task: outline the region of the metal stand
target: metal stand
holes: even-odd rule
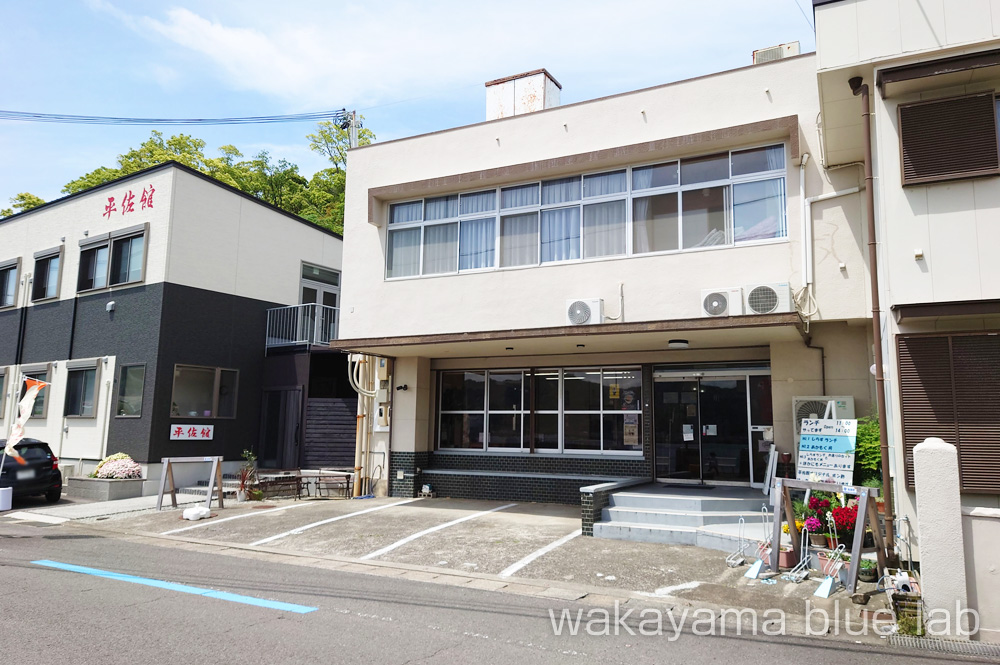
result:
[[[172,507],[177,508],[176,489],[172,472],[172,465],[176,463],[200,463],[211,462],[212,466],[210,474],[207,497],[204,507],[211,509],[213,493],[217,494],[219,509],[224,508],[221,464],[223,460],[222,456],[214,456],[212,457],[187,457],[161,458],[162,465],[161,478],[156,507],[157,510],[161,510],[164,495],[169,480],[169,491]]]
[[[789,525],[789,531],[796,556],[801,559],[802,552],[799,543],[800,533],[797,527],[790,497],[790,489],[841,493],[858,497],[858,517],[855,524],[853,543],[846,587],[848,592],[853,594],[857,586],[857,576],[861,558],[864,535],[867,526],[871,526],[875,541],[879,569],[883,570],[887,566],[885,544],[879,523],[874,500],[879,494],[878,489],[859,486],[812,482],[781,478],[776,480],[772,496],[772,502],[775,512],[772,541],[780,543],[781,525],[782,521],[779,517],[783,509]],[[772,571],[778,572],[777,556],[771,562]]]

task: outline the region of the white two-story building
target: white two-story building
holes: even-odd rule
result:
[[[373,448],[389,454],[390,493],[410,497],[426,483],[445,496],[579,502],[581,484],[624,478],[756,486],[763,481],[770,443],[791,454],[795,445],[794,408],[817,409],[795,398],[838,395],[843,416],[870,413],[872,395],[870,310],[859,174],[856,169],[823,170],[815,156],[820,141],[815,55],[806,55],[561,107],[558,83],[545,69],[487,83],[487,122],[351,150],[347,196],[344,306],[338,348],[390,358],[394,369],[381,397],[390,416],[373,433]]]

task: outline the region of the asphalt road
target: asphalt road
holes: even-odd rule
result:
[[[0,535],[0,662],[22,665],[68,663],[74,665],[128,663],[386,663],[518,663],[715,663],[796,662],[849,664],[970,662],[930,653],[893,653],[882,647],[829,638],[721,636],[676,635],[668,622],[661,636],[630,635],[620,627],[618,636],[591,636],[581,627],[578,636],[554,635],[548,610],[584,611],[584,625],[591,607],[541,598],[315,568],[139,543],[111,534],[68,525],[36,526],[2,523]],[[46,567],[31,562],[47,560],[312,607],[317,610],[300,614]],[[627,623],[636,631],[639,621],[632,616]]]

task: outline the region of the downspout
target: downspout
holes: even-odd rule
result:
[[[849,82],[853,95],[861,97],[864,141],[864,164],[866,195],[866,207],[872,306],[872,320],[877,404],[880,440],[883,489],[885,505],[886,543],[887,555],[890,560],[896,560],[894,549],[894,507],[892,481],[890,473],[890,465],[886,413],[885,381],[883,365],[880,300],[878,275],[877,251],[872,162],[871,127],[871,116],[868,85],[863,83],[862,77],[852,77]]]
[[[24,277],[24,289],[22,297],[22,302],[19,314],[19,322],[17,343],[16,350],[15,365],[20,366],[22,362],[24,343],[24,331],[26,323],[28,303],[33,281],[32,274],[28,273]]]

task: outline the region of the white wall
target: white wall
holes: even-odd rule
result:
[[[351,177],[347,183],[345,283],[341,336],[345,338],[565,325],[565,299],[603,297],[610,314],[616,314],[618,283],[624,284],[627,321],[700,317],[701,289],[787,281],[795,288],[802,286],[799,181],[797,163],[787,157],[787,240],[770,244],[466,274],[384,281],[387,206],[378,203],[373,213],[378,226],[369,224],[368,189],[520,164],[714,130],[797,114],[801,152],[810,152],[816,135],[817,100],[814,57],[807,56],[666,86],[354,150],[349,155]],[[857,194],[817,206],[816,271],[821,319],[858,319],[866,317],[866,279]],[[469,184],[450,193],[623,165],[622,157],[611,156],[606,160],[557,170],[541,165],[529,177],[496,175],[487,180],[471,178]],[[807,196],[858,185],[858,174],[850,169],[822,175],[814,159],[807,167]],[[727,144],[710,147],[691,145],[680,153],[644,156],[647,162],[745,146]],[[743,138],[751,145],[761,145],[762,139]]]
[[[80,256],[79,240],[142,224],[149,223],[146,253],[145,283],[163,282],[165,272],[167,240],[173,182],[172,170],[163,170],[128,179],[113,185],[0,223],[0,263],[21,256],[21,277],[34,271],[34,253],[62,245],[64,249],[59,294],[61,300],[72,299],[76,296]],[[154,187],[153,207],[142,209],[140,202],[142,191]],[[133,196],[133,211],[123,213],[122,201],[131,192]],[[109,197],[114,197],[115,212],[104,216]],[[26,285],[21,284],[18,302],[24,303]],[[130,287],[111,287],[108,292]]]
[[[1000,36],[1000,0],[844,0],[815,7],[818,65],[820,71],[896,56],[915,54],[974,43]]]
[[[53,360],[49,378],[51,385],[44,389],[47,404],[44,418],[31,417],[25,425],[25,437],[38,439],[48,443],[57,457],[66,458],[68,462],[78,458],[99,459],[108,454],[105,450],[105,432],[112,413],[115,397],[112,393],[116,368],[116,357],[108,355],[106,363],[103,358],[97,359],[98,372],[94,410],[95,418],[63,417],[66,394],[68,372],[65,359]],[[5,437],[13,421],[20,389],[20,372],[15,372],[13,367],[7,367],[7,392],[3,412],[0,416],[0,436]],[[86,358],[73,360],[92,360]]]
[[[308,224],[298,221],[185,172],[177,171],[166,281],[203,289],[276,303],[298,304],[302,261],[339,271],[342,263],[342,241]]]

